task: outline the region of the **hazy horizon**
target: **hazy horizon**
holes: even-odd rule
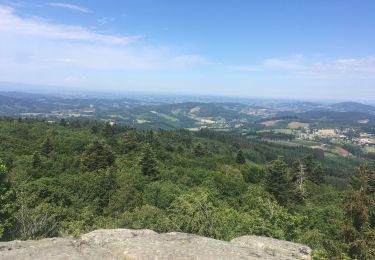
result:
[[[0,82],[8,82],[44,86],[56,91],[61,89],[94,92],[127,92],[181,94],[298,100],[325,100],[375,102],[374,84],[375,80],[375,36],[373,32],[375,5],[374,1],[317,1],[311,2],[289,1],[235,1],[231,2],[207,1],[191,1],[180,3],[173,1],[86,1],[62,2],[34,1],[0,1]]]
[[[355,102],[375,106],[375,100],[367,99],[357,99],[349,98],[345,99],[323,98],[299,98],[279,97],[236,95],[223,95],[211,93],[193,93],[164,91],[128,90],[124,89],[120,90],[91,89],[78,88],[69,86],[67,87],[57,86],[39,85],[23,84],[11,82],[0,82],[0,93],[17,93],[43,95],[57,95],[62,97],[83,98],[97,98],[120,99],[124,98],[137,99],[141,100],[147,98],[158,99],[160,102],[162,98],[168,98],[169,102],[173,97],[179,102],[211,102],[215,99],[220,100],[217,102],[232,102],[245,103],[252,100],[263,101],[290,102],[308,102],[324,104],[331,104],[345,102]]]

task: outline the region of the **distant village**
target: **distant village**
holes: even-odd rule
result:
[[[362,132],[358,132],[358,130],[351,128],[342,128],[344,129],[339,128],[317,129],[312,129],[308,128],[301,131],[297,131],[296,138],[298,140],[317,141],[315,140],[326,138],[332,141],[340,141],[349,142],[354,144],[361,145],[375,146],[375,137],[367,133]]]

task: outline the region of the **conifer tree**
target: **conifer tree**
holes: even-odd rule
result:
[[[49,138],[45,138],[47,139],[42,143],[41,152],[42,154],[46,156],[53,150],[53,146]]]
[[[82,160],[83,165],[90,171],[112,166],[115,160],[115,157],[108,146],[107,146],[97,140],[92,143],[88,145],[83,155]]]
[[[103,128],[102,130],[102,134],[107,137],[110,137],[114,135],[115,134],[114,127],[114,126],[109,123],[106,123]]]
[[[198,157],[203,157],[206,153],[205,149],[204,148],[201,143],[198,143],[194,148],[194,155]]]
[[[246,160],[242,151],[243,150],[239,150],[236,156],[236,162],[239,164],[245,164],[246,162]]]
[[[353,259],[375,259],[375,231],[370,228],[369,217],[369,208],[375,206],[374,193],[374,188],[375,172],[369,169],[368,165],[361,165],[355,176],[352,177],[350,184],[352,189],[346,193],[344,209],[349,222],[344,232],[344,237],[348,246],[348,254]]]
[[[322,168],[321,165],[315,162],[314,161],[312,155],[308,156],[303,160],[303,164],[305,165],[306,175],[307,173],[307,179],[315,183],[315,184],[319,184],[324,183],[324,173]]]
[[[42,164],[41,157],[40,159],[40,154],[37,152],[36,151],[33,155],[32,160],[32,166],[34,169],[41,168]]]
[[[285,206],[289,205],[292,201],[294,196],[292,180],[291,179],[288,172],[288,168],[285,162],[284,162],[281,157],[271,162],[268,167],[268,177],[266,183],[268,191],[273,194],[276,199],[281,205]]]
[[[6,235],[7,230],[11,227],[11,218],[13,205],[12,201],[14,197],[11,189],[9,183],[6,178],[7,170],[6,166],[0,160],[0,240],[4,239]]]
[[[60,121],[59,125],[62,126],[66,126],[67,124],[66,120],[65,120],[63,117]]]
[[[155,155],[150,145],[148,144],[146,145],[145,146],[144,151],[140,162],[141,170],[142,174],[146,176],[154,177],[158,174],[157,163]]]

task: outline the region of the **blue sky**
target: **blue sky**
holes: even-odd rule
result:
[[[375,100],[375,1],[334,1],[306,1],[236,0],[230,1],[218,0],[196,1],[161,0],[85,1],[0,1],[0,81],[48,85],[91,90],[164,92],[240,96],[318,99]]]

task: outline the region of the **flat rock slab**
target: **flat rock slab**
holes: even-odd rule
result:
[[[195,235],[175,232],[162,234],[149,230],[110,229],[108,230],[98,230],[85,234],[78,238],[52,238],[33,241],[20,241],[4,242],[0,243],[0,259],[8,260],[21,259],[25,260],[38,259],[67,259],[71,260],[82,259],[105,259],[138,260],[157,260],[176,259],[180,260],[201,259],[213,260],[224,259],[268,259],[272,260],[301,259],[311,259],[311,248],[300,244],[265,237],[251,236],[245,236],[237,238],[229,242],[212,239]]]

